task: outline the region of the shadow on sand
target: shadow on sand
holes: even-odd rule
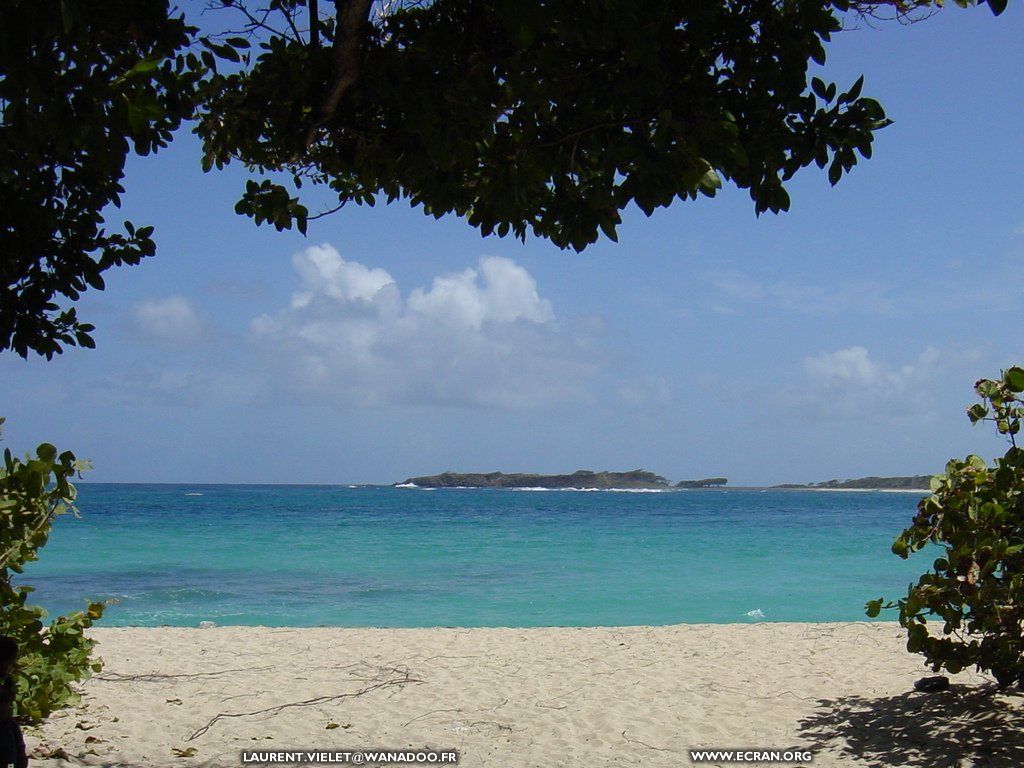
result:
[[[917,768],[1024,767],[1024,710],[1020,694],[997,692],[995,688],[953,685],[947,691],[939,693],[908,693],[897,696],[873,698],[854,696],[818,701],[818,712],[800,722],[799,733],[809,741],[811,750],[838,753],[845,757],[857,758],[857,764],[873,766],[905,766]]]

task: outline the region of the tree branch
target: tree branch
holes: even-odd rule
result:
[[[331,54],[331,78],[325,95],[320,107],[318,120],[311,126],[306,138],[307,146],[311,144],[318,128],[324,125],[335,113],[344,95],[358,79],[360,73],[362,46],[371,5],[371,0],[334,0],[336,11],[335,31]]]
[[[308,0],[308,10],[310,22],[310,46],[314,49],[318,49],[320,44],[318,0]]]
[[[912,24],[923,20],[935,14],[942,5],[934,0],[855,0],[850,6],[850,10],[859,17],[869,22],[873,20],[883,21],[896,20],[904,24]]]

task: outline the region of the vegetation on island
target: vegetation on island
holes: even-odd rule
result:
[[[1004,456],[989,465],[978,455],[949,461],[943,474],[931,480],[932,495],[921,501],[911,525],[896,538],[891,550],[903,559],[921,550],[937,554],[930,569],[910,586],[906,597],[892,603],[880,598],[867,603],[868,616],[877,617],[882,609],[897,608],[900,622],[908,634],[907,650],[922,654],[934,670],[955,673],[969,667],[992,673],[1001,687],[1024,682],[1024,449],[1015,445],[1024,415],[1024,369],[1012,366],[997,380],[981,379],[974,388],[983,401],[967,409],[971,422],[990,421],[1011,443]]]
[[[781,489],[844,489],[867,490],[926,490],[930,488],[931,475],[916,475],[912,476],[878,477],[872,476],[841,481],[836,479],[817,483],[803,484],[790,483],[772,486]]]
[[[93,325],[79,318],[74,304],[87,289],[102,290],[107,270],[137,263],[156,252],[153,226],[107,220],[122,203],[124,168],[130,155],[148,156],[166,147],[186,120],[202,141],[202,166],[207,172],[237,162],[251,173],[234,210],[260,224],[305,232],[309,222],[348,205],[406,200],[434,218],[453,213],[484,234],[544,237],[561,248],[583,249],[603,235],[615,241],[622,210],[634,204],[647,215],[674,202],[714,196],[725,182],[749,192],[756,214],[789,210],[787,183],[803,168],[816,165],[833,185],[871,152],[875,132],[890,123],[878,101],[863,94],[863,77],[840,86],[811,75],[811,66],[825,62],[826,46],[849,19],[888,11],[901,18],[941,0],[815,0],[735,2],[494,0],[373,3],[369,0],[209,0],[199,29],[167,0],[97,3],[86,0],[9,0],[0,6],[0,242],[0,348],[52,357],[69,345],[94,346]],[[311,213],[299,197],[307,184],[328,189],[337,201],[330,209]],[[961,6],[986,4],[998,15],[1007,0],[955,0]]]
[[[488,473],[461,473],[447,472],[436,475],[409,478],[400,485],[413,485],[424,488],[536,488],[559,489],[666,489],[670,487],[665,478],[652,472],[639,469],[633,471],[619,472],[579,470],[571,474],[555,475],[492,472]]]
[[[716,477],[714,478],[708,478],[697,480],[682,480],[674,484],[676,488],[690,489],[703,488],[718,488],[723,487],[728,483],[728,479],[723,477]]]
[[[70,481],[89,464],[77,460],[71,452],[59,452],[53,445],[41,444],[33,455],[20,460],[5,449],[0,475],[0,634],[14,638],[21,649],[15,676],[18,689],[14,714],[23,721],[41,720],[55,710],[76,702],[79,696],[72,685],[101,668],[101,663],[91,656],[94,642],[83,634],[103,613],[104,603],[89,602],[83,611],[57,617],[45,626],[46,611],[27,603],[32,587],[12,584],[12,577],[23,572],[24,565],[38,558],[39,549],[46,544],[54,517],[74,510],[75,488]]]

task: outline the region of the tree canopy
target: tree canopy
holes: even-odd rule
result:
[[[0,5],[0,231],[0,349],[12,349],[24,357],[30,350],[49,357],[68,344],[92,346],[91,325],[79,321],[74,307],[65,307],[88,288],[103,288],[102,273],[113,266],[136,263],[155,252],[151,227],[110,228],[106,220],[110,207],[119,205],[126,159],[131,151],[144,156],[166,145],[175,129],[195,110],[194,87],[202,73],[187,70],[183,60],[174,56],[188,44],[192,32],[181,17],[171,18],[166,2],[147,0],[96,3],[27,0]]]
[[[103,288],[103,272],[116,265],[134,264],[155,252],[152,227],[107,223],[120,199],[126,157],[158,151],[187,119],[202,140],[205,170],[240,162],[253,174],[235,209],[261,223],[303,231],[312,217],[298,195],[307,182],[329,188],[340,206],[405,199],[435,218],[453,212],[484,234],[544,237],[562,248],[584,249],[602,234],[614,240],[623,209],[634,203],[647,214],[674,201],[714,195],[725,181],[749,191],[756,214],[790,208],[785,183],[804,167],[818,165],[834,184],[871,150],[874,133],[889,122],[878,102],[862,94],[863,78],[841,87],[811,75],[848,12],[905,14],[936,3],[914,0],[851,3],[845,0],[445,0],[377,4],[369,0],[213,0],[201,31],[165,0],[11,0],[0,7],[0,264],[0,348],[52,357],[68,345],[92,346],[91,325],[80,320],[72,304],[88,287]],[[1007,0],[977,0],[999,14]]]

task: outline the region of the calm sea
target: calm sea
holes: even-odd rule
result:
[[[80,485],[80,518],[60,517],[40,560],[20,580],[37,588],[33,601],[54,612],[78,609],[84,596],[114,600],[103,621],[108,625],[195,625],[202,621],[239,625],[444,626],[628,625],[691,622],[827,621],[864,619],[863,605],[869,598],[899,596],[929,562],[927,554],[904,562],[888,552],[893,537],[912,517],[918,497],[912,494],[726,490],[653,493],[484,490],[422,490],[367,487],[116,485]]]

